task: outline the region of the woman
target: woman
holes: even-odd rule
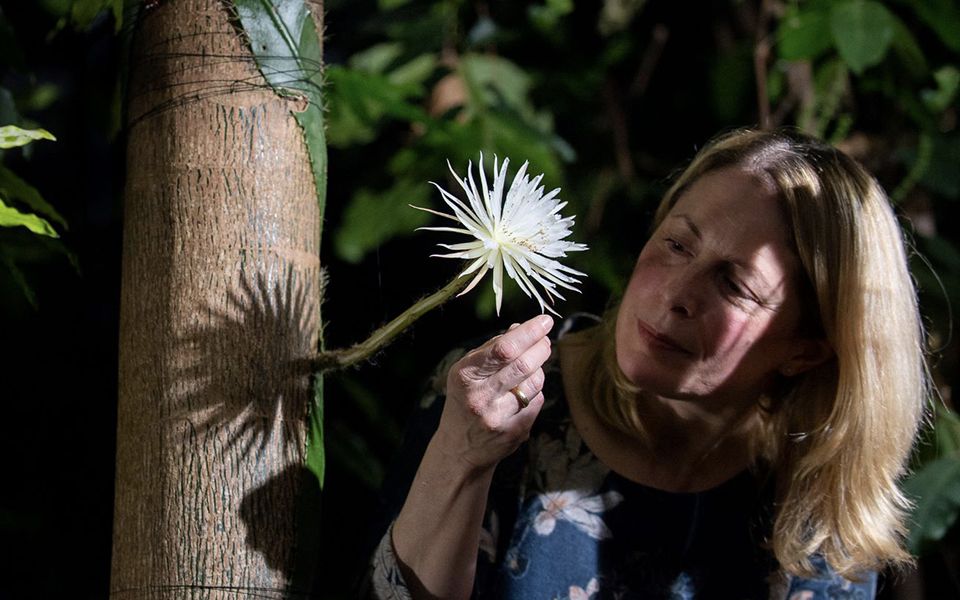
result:
[[[403,506],[374,556],[373,584],[382,597],[447,598],[673,597],[782,598],[873,597],[878,568],[906,564],[910,558],[902,547],[907,501],[897,487],[915,436],[927,390],[919,315],[900,230],[881,187],[854,161],[831,147],[794,132],[736,131],[705,146],[665,195],[657,212],[654,233],[641,252],[620,305],[600,324],[564,335],[552,348],[550,316],[535,317],[466,354],[449,368],[438,426],[431,433]]]

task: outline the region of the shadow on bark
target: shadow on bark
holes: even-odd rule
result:
[[[307,409],[310,393],[311,358],[315,350],[316,331],[310,331],[317,321],[312,289],[299,284],[293,268],[289,266],[284,270],[284,282],[276,281],[272,285],[258,272],[255,286],[244,276],[240,281],[241,295],[228,291],[228,301],[219,309],[207,307],[206,325],[195,328],[178,340],[183,361],[175,375],[181,382],[185,391],[178,403],[178,412],[190,419],[200,437],[216,427],[227,426],[226,455],[240,449],[240,459],[247,461],[256,448],[256,455],[262,454],[276,435],[285,455],[295,447],[302,453]]]
[[[319,531],[321,504],[320,486],[315,475],[306,467],[290,466],[247,494],[240,504],[240,516],[246,526],[246,545],[261,555],[268,566],[272,569],[283,572],[289,585],[285,597],[290,599],[309,598],[320,550],[320,540]],[[291,550],[284,541],[276,535],[276,511],[289,509],[289,489],[298,489],[296,501],[295,541],[293,550],[294,560],[289,560]]]

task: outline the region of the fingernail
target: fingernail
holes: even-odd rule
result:
[[[519,323],[514,323],[509,326],[508,330],[512,330],[519,326]]]
[[[554,322],[552,318],[548,315],[542,315],[538,318],[538,322],[544,330],[548,330],[552,327]]]

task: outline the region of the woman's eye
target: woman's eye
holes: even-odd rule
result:
[[[684,253],[686,249],[685,248],[682,243],[670,238],[666,239],[667,246],[669,250],[675,253]]]
[[[724,277],[724,283],[728,290],[738,295],[744,295],[744,291],[742,287],[737,283],[737,281],[729,277]]]
[[[730,295],[736,297],[738,300],[754,302],[760,302],[752,293],[752,292],[741,284],[735,279],[729,276],[722,276],[722,284]]]

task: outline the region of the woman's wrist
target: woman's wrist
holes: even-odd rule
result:
[[[452,480],[467,483],[474,480],[481,480],[491,477],[499,461],[494,460],[489,462],[474,460],[464,448],[466,440],[448,434],[441,428],[434,435],[429,443],[427,450],[427,455],[432,455],[434,459],[443,465],[443,469]]]

